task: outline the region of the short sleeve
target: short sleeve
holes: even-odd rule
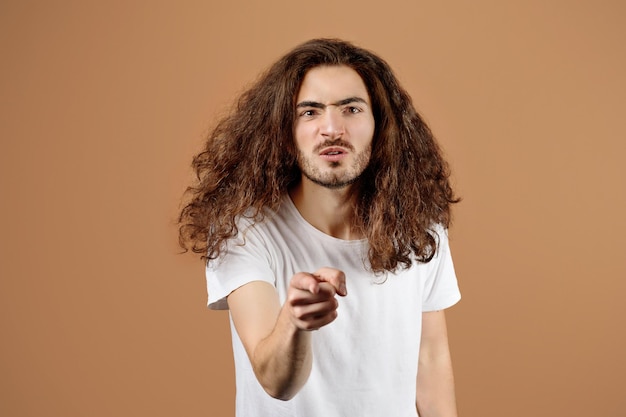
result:
[[[208,298],[208,308],[218,310],[228,310],[227,298],[229,294],[238,288],[252,281],[265,281],[275,286],[275,275],[271,267],[270,257],[263,239],[254,227],[248,227],[244,232],[240,232],[238,237],[229,241],[225,250],[218,259],[213,260],[208,263],[206,269],[206,275]]]
[[[438,240],[437,252],[428,265],[429,272],[424,284],[423,293],[423,310],[424,312],[441,310],[450,307],[458,302],[461,298],[460,292],[452,259],[449,245],[447,229],[440,227],[435,230]]]

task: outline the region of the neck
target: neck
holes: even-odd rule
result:
[[[330,189],[314,184],[306,179],[304,179],[288,192],[294,204],[304,219],[320,231],[336,238],[346,240],[355,240],[363,238],[363,235],[354,228],[353,224],[353,200],[349,195],[349,188],[347,187],[340,189]]]

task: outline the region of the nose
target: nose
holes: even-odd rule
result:
[[[334,138],[340,137],[344,132],[345,126],[340,110],[335,108],[331,107],[324,112],[324,117],[321,118],[321,123],[320,130],[322,135],[327,137]]]

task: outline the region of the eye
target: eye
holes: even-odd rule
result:
[[[354,106],[349,106],[344,110],[347,112],[351,114],[356,114],[361,112],[363,111],[359,108]]]
[[[315,115],[316,113],[317,112],[313,109],[309,109],[302,111],[299,115],[302,117],[311,117]]]

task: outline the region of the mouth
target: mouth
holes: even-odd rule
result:
[[[323,149],[320,153],[320,156],[335,156],[345,154],[348,152],[345,149],[337,147],[330,147],[332,148],[327,148]]]
[[[347,150],[337,147],[330,147],[322,150],[319,154],[321,158],[329,162],[337,162],[341,160],[348,155]]]

